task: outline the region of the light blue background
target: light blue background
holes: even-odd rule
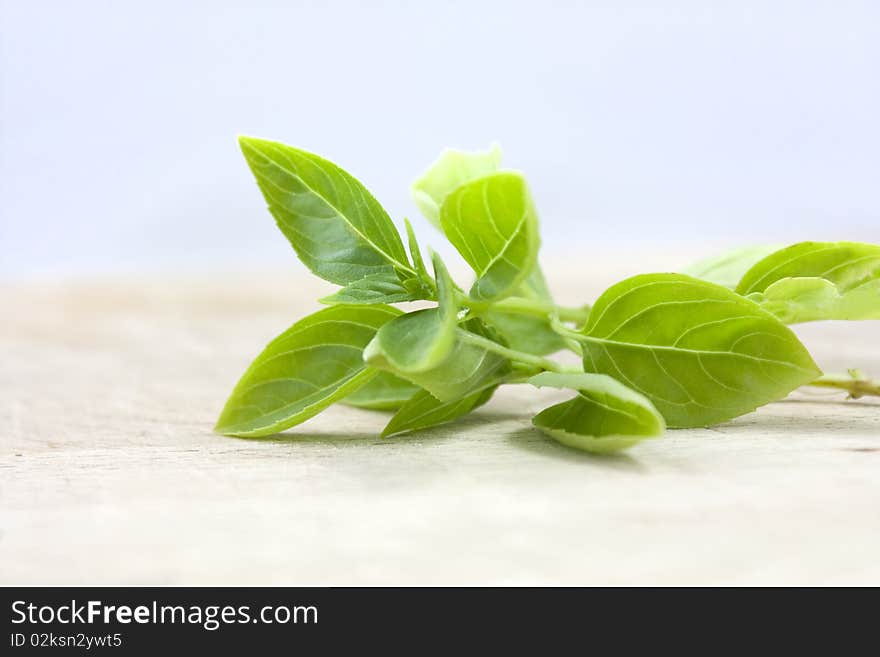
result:
[[[880,2],[301,2],[60,2],[2,0],[0,51],[0,234],[3,277],[246,267],[286,262],[293,254],[269,218],[233,141],[237,132],[277,139],[323,154],[359,176],[397,219],[415,214],[406,186],[447,145],[476,148],[498,140],[505,150],[506,163],[528,172],[542,216],[546,253],[625,248],[629,239],[666,245],[694,240],[738,243],[819,238],[880,239]]]

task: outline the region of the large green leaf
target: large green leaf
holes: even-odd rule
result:
[[[726,287],[734,290],[742,277],[755,263],[779,249],[780,245],[754,245],[731,249],[721,254],[694,263],[683,269],[682,273]]]
[[[736,289],[740,294],[747,295],[786,323],[836,319],[845,320],[880,319],[880,245],[849,242],[803,242],[777,251],[761,260],[745,273]]]
[[[418,310],[396,317],[380,329],[373,340],[364,351],[364,357],[371,365],[384,368],[393,372],[409,374],[431,369],[447,358],[454,345],[457,320],[457,308],[454,297],[454,286],[444,265],[437,255],[433,254],[434,265],[438,291],[438,307]]]
[[[475,179],[500,170],[501,152],[498,145],[494,145],[486,152],[445,149],[439,157],[420,178],[413,183],[410,188],[412,197],[421,212],[431,223],[440,229],[440,209],[446,197],[462,185]]]
[[[367,369],[361,353],[380,327],[401,314],[399,310],[386,306],[350,306],[340,305],[326,308],[299,321],[271,342],[250,365],[235,387],[222,412],[215,428],[219,433],[241,436],[263,436],[278,432],[305,421],[336,401],[349,395],[377,374],[377,370]]]
[[[315,155],[280,143],[247,137],[239,137],[240,146],[279,227],[291,243],[302,261],[317,275],[336,284],[347,285],[371,275],[398,271],[414,274],[399,235],[387,213],[359,181],[334,164]]]
[[[650,274],[630,278],[609,288],[597,301],[579,339],[583,343],[585,371],[610,375],[649,398],[672,427],[690,427],[712,425],[751,411],[759,406],[783,397],[795,388],[816,378],[820,373],[807,351],[792,332],[771,314],[752,302],[723,287],[679,274]]]
[[[382,437],[387,437],[407,432],[425,429],[452,421],[469,413],[489,400],[496,389],[498,385],[491,385],[480,390],[449,401],[440,401],[428,392],[423,390],[418,392],[403,405],[399,409],[382,432]]]
[[[342,403],[357,407],[375,410],[397,410],[421,390],[418,387],[409,382],[386,371],[382,371],[363,386],[342,400]]]
[[[525,179],[519,174],[512,172],[499,172],[478,179],[459,187],[445,199],[441,209],[441,225],[446,236],[476,273],[477,278],[470,292],[473,298],[480,301],[497,299],[510,294],[522,283],[535,266],[539,244],[537,216]]]
[[[544,372],[531,378],[529,382],[538,387],[550,387],[577,390],[579,395],[568,401],[547,408],[533,418],[533,424],[554,439],[570,447],[594,453],[608,453],[623,450],[645,439],[660,437],[665,431],[664,419],[648,398],[607,375],[586,373],[566,374]]]

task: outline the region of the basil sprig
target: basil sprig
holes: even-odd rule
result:
[[[538,413],[532,423],[550,437],[569,447],[604,455],[662,435],[667,427],[701,427],[723,422],[780,399],[802,384],[844,389],[854,397],[880,393],[880,386],[854,370],[847,376],[823,375],[788,324],[818,320],[880,319],[880,246],[870,244],[805,242],[786,247],[764,246],[739,248],[688,267],[683,274],[652,273],[631,277],[610,287],[592,304],[570,309],[555,304],[539,264],[538,211],[524,175],[502,168],[499,148],[484,152],[446,151],[410,188],[417,206],[474,270],[474,281],[464,288],[454,283],[439,255],[430,251],[431,272],[408,220],[405,242],[386,211],[358,180],[328,160],[282,143],[241,137],[241,148],[275,220],[306,267],[340,289],[320,300],[329,307],[298,321],[261,351],[236,385],[218,421],[216,431],[234,436],[264,436],[291,428],[336,402],[394,413],[382,434],[383,438],[451,422],[486,403],[501,384],[521,384],[570,390],[573,396]],[[583,367],[567,367],[546,355],[569,348],[579,356]],[[418,308],[405,311],[391,304],[422,302]]]

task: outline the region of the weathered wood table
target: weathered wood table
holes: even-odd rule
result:
[[[530,415],[563,394],[518,387],[504,391],[472,417],[425,433],[387,440],[377,438],[386,415],[338,406],[276,439],[248,440],[219,437],[210,430],[226,395],[248,362],[272,336],[317,305],[311,300],[327,289],[298,269],[274,275],[227,276],[3,285],[0,330],[0,583],[290,584],[880,584],[880,404],[875,400],[844,401],[842,394],[812,389],[713,429],[674,431],[618,457],[597,459],[556,445],[531,428]],[[867,323],[806,325],[798,331],[826,371],[858,366],[880,376],[880,325]],[[562,302],[590,301],[605,285],[628,272],[596,264],[596,275],[550,268]]]

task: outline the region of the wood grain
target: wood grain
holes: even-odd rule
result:
[[[409,437],[378,439],[386,415],[339,406],[276,439],[247,440],[219,437],[210,431],[224,398],[247,363],[272,336],[317,305],[311,300],[328,290],[299,271],[282,275],[216,276],[208,280],[162,279],[6,284],[0,289],[5,317],[0,325],[0,584],[880,584],[880,404],[873,400],[843,401],[841,395],[807,390],[714,429],[676,431],[615,458],[593,458],[551,443],[531,428],[529,415],[566,394],[519,387],[505,390],[475,415],[452,425]],[[798,332],[828,371],[856,366],[880,375],[879,322],[808,325]],[[597,268],[595,277],[558,269],[552,279],[566,302],[588,300],[623,271]]]

